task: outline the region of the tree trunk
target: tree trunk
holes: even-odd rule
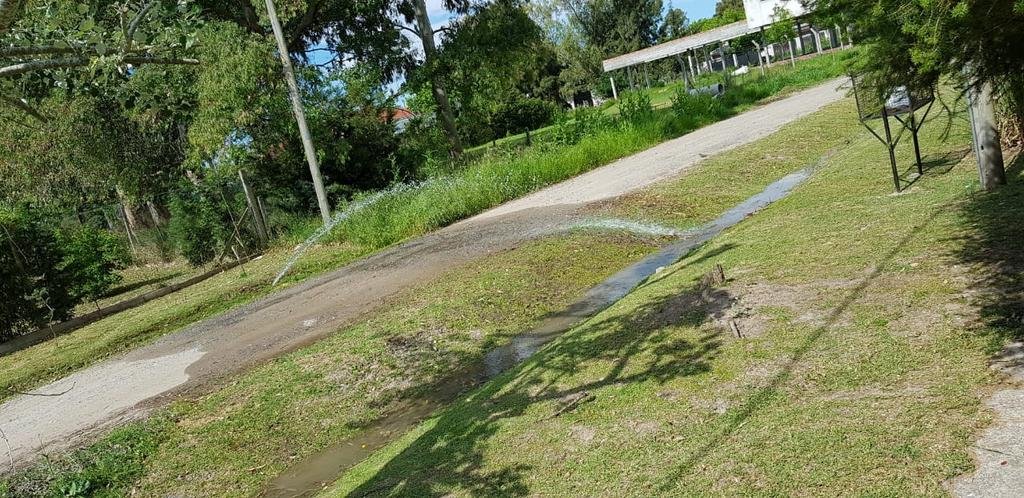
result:
[[[436,67],[437,50],[434,40],[434,32],[428,14],[424,0],[413,0],[415,21],[417,25],[417,30],[423,45],[426,66],[430,77],[433,97],[437,106],[437,113],[449,141],[452,156],[462,155],[463,149],[449,100],[439,73]]]
[[[998,125],[996,121],[991,84],[987,83],[980,83],[968,88],[970,114],[973,139],[973,147],[977,159],[981,186],[987,191],[992,191],[1000,185],[1006,184],[1006,178],[999,134]]]
[[[165,218],[156,205],[151,201],[147,201],[146,204],[147,207],[154,226],[157,227],[162,226],[165,222]]]

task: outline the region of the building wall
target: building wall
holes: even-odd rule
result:
[[[776,6],[781,6],[789,11],[792,16],[796,17],[804,14],[805,10],[799,0],[744,0],[744,8],[748,24],[752,28],[768,25],[774,22],[773,16]]]

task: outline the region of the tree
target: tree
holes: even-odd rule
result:
[[[843,15],[853,23],[855,32],[868,47],[869,53],[858,68],[875,84],[885,88],[903,85],[928,88],[936,84],[941,76],[951,77],[963,88],[990,84],[1001,95],[1018,130],[1024,129],[1024,2],[1017,0],[980,0],[969,2],[954,0],[939,0],[923,3],[906,0],[818,0],[812,6],[825,14]]]
[[[735,12],[743,13],[745,18],[743,0],[720,0],[716,3],[715,10],[715,17],[727,17],[731,18],[736,16]]]
[[[434,38],[437,31],[433,29],[426,7],[425,0],[408,0],[412,13],[411,19],[407,17],[406,21],[414,21],[415,27],[409,29],[418,36],[422,44],[424,59],[424,70],[428,75],[432,93],[437,109],[437,113],[450,144],[451,153],[456,156],[461,154],[463,150],[451,105],[442,79],[443,77],[438,66],[438,53]],[[464,0],[445,0],[445,6],[451,10],[465,12],[468,8],[468,3]],[[408,8],[403,5],[399,10],[408,12]]]
[[[685,12],[681,9],[670,7],[665,14],[663,21],[659,28],[658,33],[659,42],[666,42],[686,35],[688,31],[689,23]]]
[[[39,97],[39,89],[49,86],[67,87],[75,71],[91,73],[90,83],[96,84],[127,76],[136,67],[147,64],[199,64],[196,59],[182,56],[194,42],[194,17],[189,11],[170,8],[155,0],[136,5],[102,2],[97,5],[79,4],[49,0],[33,3],[33,9],[26,11],[22,1],[4,0],[0,5],[0,101],[44,122],[46,118],[34,109],[28,98]]]
[[[570,2],[575,18],[587,43],[599,48],[603,57],[608,57],[630,52],[653,45],[658,39],[658,30],[661,20],[662,5],[661,0],[591,0],[581,5],[575,5]]]

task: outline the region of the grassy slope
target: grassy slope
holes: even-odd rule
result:
[[[990,419],[979,402],[996,380],[986,361],[1005,336],[986,319],[984,302],[976,298],[987,258],[965,257],[974,243],[1010,243],[1015,232],[992,218],[1013,219],[1003,212],[1022,196],[1020,169],[998,202],[978,198],[976,176],[968,150],[964,122],[958,118],[949,141],[939,140],[940,121],[927,126],[922,150],[931,155],[931,169],[908,194],[892,196],[884,149],[864,132],[823,164],[823,169],[797,191],[666,270],[630,296],[553,343],[519,369],[491,382],[347,473],[330,494],[384,493],[413,496],[512,496],[821,494],[942,495],[944,481],[972,468],[969,452],[972,435]],[[637,197],[664,201],[645,207],[657,218],[674,220],[677,205],[687,202],[688,178]],[[725,171],[745,169],[749,161],[770,164],[776,151],[770,139],[716,158]],[[715,263],[722,263],[730,280],[704,300],[694,291],[698,279]],[[594,398],[566,414],[554,417],[566,396],[587,392]],[[855,120],[852,105],[829,110],[835,122]],[[732,316],[747,336],[737,340],[718,316]],[[905,145],[900,155],[904,165],[909,163]]]
[[[621,234],[574,234],[554,237],[489,257],[391,299],[384,312],[317,343],[231,379],[213,393],[200,399],[177,401],[149,422],[132,424],[113,437],[123,437],[122,446],[139,448],[148,461],[144,469],[134,465],[138,460],[127,459],[124,466],[108,463],[120,452],[107,439],[53,467],[44,463],[17,476],[7,485],[19,490],[57,490],[79,481],[77,475],[92,476],[92,491],[108,488],[121,493],[139,478],[137,489],[145,495],[227,496],[255,493],[286,466],[358,431],[360,426],[399,408],[398,402],[418,396],[420,391],[458,368],[481,361],[483,352],[525,330],[545,315],[565,307],[601,279],[656,247],[655,241]]]
[[[340,243],[313,248],[284,282],[293,283],[305,277],[341,266],[375,250],[446,225],[542,187],[565,179],[638,151],[725,116],[710,116],[702,119],[690,119],[687,126],[673,128],[667,136],[662,121],[655,120],[644,125],[608,130],[572,146],[548,146],[516,151],[504,157],[488,157],[455,174],[441,178],[425,186],[385,197],[338,228],[332,237]],[[0,358],[0,401],[12,395],[12,391],[24,391],[120,352],[128,350],[203,319],[266,295],[272,291],[268,284],[287,258],[288,249],[276,248],[259,261],[247,264],[244,269],[235,269],[198,285],[97,322],[58,339]],[[730,113],[740,112],[764,95],[779,95],[812,85],[838,73],[842,67],[833,59],[823,57],[807,61],[795,71],[782,70],[754,95],[744,92],[726,111]]]
[[[342,440],[353,433],[352,427],[394,409],[397,398],[413,397],[442,374],[478,360],[482,351],[527,328],[539,316],[562,307],[594,282],[652,248],[647,241],[624,236],[580,233],[570,237],[554,237],[480,262],[429,285],[397,297],[391,310],[319,343],[240,376],[215,393],[200,400],[179,402],[154,422],[128,427],[143,441],[159,438],[159,446],[137,445],[149,450],[146,469],[116,480],[114,487],[125,487],[145,473],[139,486],[149,495],[173,492],[201,495],[252,492],[285,467],[333,441]],[[754,192],[788,172],[804,166],[816,152],[810,151],[776,163],[770,168],[759,168],[755,161],[743,168],[724,168],[714,159],[684,176],[675,186],[680,195],[703,188],[713,178]],[[848,106],[840,103],[780,130],[768,140],[785,143],[813,132]],[[713,196],[701,196],[692,203],[690,214],[698,221],[714,217],[729,206]],[[41,487],[75,480],[60,468],[48,473],[42,470],[27,473],[21,485]],[[821,150],[843,145],[852,129],[821,136],[814,146]],[[437,349],[409,356],[394,345],[425,344],[432,341]]]

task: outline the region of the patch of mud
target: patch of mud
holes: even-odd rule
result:
[[[1019,497],[1024,489],[1024,342],[1015,342],[1007,347],[995,360],[992,367],[1008,375],[1009,388],[996,392],[985,404],[996,413],[996,421],[973,446],[977,470],[972,474],[959,477],[953,483],[953,494],[960,497]]]
[[[721,311],[712,313],[710,317],[716,327],[729,331],[734,323],[744,338],[760,337],[771,327],[772,323],[783,318],[795,323],[806,323],[813,326],[823,325],[828,317],[828,310],[821,307],[824,297],[833,295],[835,291],[847,288],[855,284],[853,281],[837,280],[825,280],[796,285],[786,285],[766,283],[759,283],[729,286],[720,294],[729,298],[728,303],[719,303],[713,308]],[[841,326],[849,323],[849,316],[844,316],[834,325]]]

